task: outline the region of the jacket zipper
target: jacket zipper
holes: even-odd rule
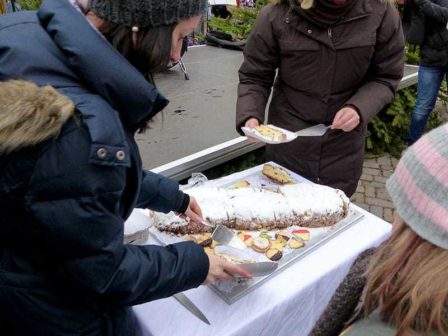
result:
[[[329,27],[327,32],[328,34],[329,39],[332,40],[333,36],[332,35],[332,31],[331,27]]]
[[[369,16],[371,14],[364,14],[362,15],[361,15],[354,17],[346,19],[344,19],[336,23],[334,26],[342,24],[353,21]]]

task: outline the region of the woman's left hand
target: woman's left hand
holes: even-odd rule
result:
[[[360,123],[360,118],[359,114],[356,109],[352,107],[346,106],[337,112],[332,124],[331,129],[340,129],[346,132],[349,132],[356,128]]]
[[[198,203],[194,197],[190,195],[190,202],[188,207],[186,211],[185,210],[185,215],[192,220],[200,223],[204,221],[201,209]]]

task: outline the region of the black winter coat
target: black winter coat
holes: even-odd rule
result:
[[[413,0],[425,16],[425,36],[421,45],[420,60],[420,65],[427,66],[448,66],[448,32],[447,28],[448,20],[448,0]]]
[[[0,333],[26,335],[133,335],[134,327],[129,306],[169,296],[177,292],[199,286],[208,273],[208,259],[202,248],[191,242],[162,247],[152,246],[132,246],[123,244],[123,223],[135,206],[146,207],[165,212],[179,209],[185,198],[175,182],[142,169],[140,156],[133,134],[138,124],[161,110],[168,102],[133,67],[112,48],[66,0],[46,0],[39,11],[0,16],[0,81],[20,78],[42,85],[51,84],[58,92],[48,87],[40,90],[28,82],[7,82],[0,89],[0,161]]]

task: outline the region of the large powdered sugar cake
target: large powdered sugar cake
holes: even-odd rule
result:
[[[212,224],[221,224],[239,230],[270,230],[279,229],[294,225],[305,227],[323,227],[333,225],[346,216],[348,212],[349,200],[342,191],[316,184],[301,183],[292,185],[281,186],[275,191],[259,188],[249,188],[232,189],[199,187],[185,191],[195,197],[201,207],[205,219]],[[191,234],[209,231],[212,229],[196,223],[191,223],[172,214],[152,213],[159,230],[180,234]]]

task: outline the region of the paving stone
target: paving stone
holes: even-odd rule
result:
[[[367,185],[365,188],[365,195],[368,197],[372,197],[373,199],[376,195],[375,188],[370,185]]]
[[[359,204],[355,204],[357,205],[363,209],[367,211],[369,211],[369,205],[368,205],[364,203],[357,203]]]
[[[373,206],[377,206],[384,207],[393,208],[393,203],[390,201],[379,199],[378,198],[366,197],[366,203],[369,205]]]
[[[387,155],[387,154],[383,156],[378,158],[377,160],[378,164],[383,165],[391,165],[391,160],[390,155]]]
[[[391,223],[393,222],[394,217],[394,213],[393,209],[388,208],[384,208],[383,215],[383,219],[388,222]]]
[[[377,189],[383,189],[385,188],[385,184],[383,182],[373,181],[369,181],[368,185]]]
[[[381,182],[379,183],[383,183],[385,184],[388,178],[387,177],[379,176],[374,176],[374,181]]]
[[[370,153],[366,153],[363,165],[363,171],[356,192],[352,197],[352,202],[364,209],[380,217],[389,222],[392,222],[394,217],[394,207],[392,203],[385,187],[387,180],[393,173],[398,162],[398,159],[388,154],[379,157]]]
[[[381,173],[380,169],[368,168],[363,168],[363,174],[371,175],[373,176],[377,176],[381,175]]]
[[[368,168],[379,168],[380,166],[376,160],[377,159],[366,159],[365,161],[364,159],[363,167]]]
[[[365,196],[364,194],[359,192],[356,192],[352,195],[351,200],[352,202],[356,204],[361,203],[365,203]]]
[[[360,178],[361,180],[368,181],[373,181],[373,176],[365,174],[362,174]]]
[[[379,206],[370,206],[370,212],[378,217],[383,218],[383,208]]]
[[[392,173],[395,169],[395,166],[389,165],[381,165],[380,168],[381,170],[386,171],[392,171]]]
[[[379,200],[380,199],[388,201],[391,201],[390,197],[386,189],[384,188],[385,189],[381,189],[377,190],[376,196]]]

